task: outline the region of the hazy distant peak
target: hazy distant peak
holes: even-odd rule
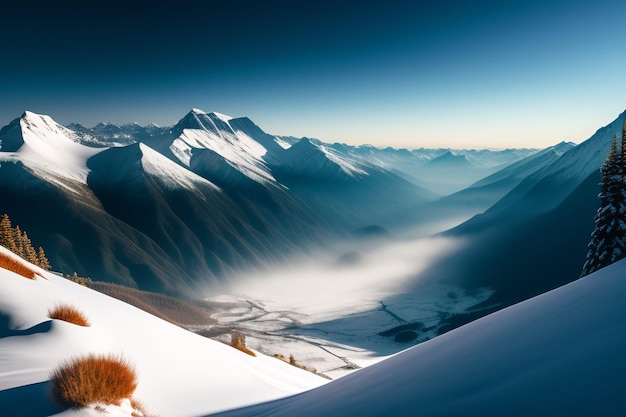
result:
[[[562,154],[566,152],[575,147],[576,147],[576,143],[563,141],[549,148],[551,149],[558,154]]]
[[[309,138],[305,137],[303,137],[296,143],[292,146],[292,149],[305,148],[317,148],[317,147]]]
[[[458,165],[472,165],[465,155],[460,154],[456,155],[449,150],[444,152],[444,153],[428,162],[426,165],[432,167],[443,165],[453,164]]]

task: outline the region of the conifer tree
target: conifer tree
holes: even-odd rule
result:
[[[15,234],[10,220],[7,214],[3,214],[2,218],[0,220],[0,245],[11,251],[15,253],[17,250],[15,239]]]
[[[26,232],[23,232],[22,238],[23,240],[23,253],[21,254],[22,258],[33,264],[37,265],[38,260],[37,258],[37,254],[33,246],[31,241]]]
[[[21,257],[23,257],[24,249],[24,245],[23,236],[20,228],[18,224],[14,229],[13,233],[16,249],[15,253]]]
[[[24,259],[47,270],[52,269],[42,247],[41,246],[37,252],[34,248],[31,241],[26,232],[23,232],[18,225],[13,228],[10,220],[7,214],[4,214],[0,219],[0,245],[3,246]]]
[[[589,251],[581,276],[587,275],[599,269],[609,265],[626,256],[626,184],[624,180],[626,164],[626,119],[622,131],[621,149],[618,153],[616,146],[616,137],[613,138],[609,154],[601,169],[602,176],[601,185],[601,190],[599,195],[600,205],[595,217],[595,227],[588,245]]]
[[[51,266],[48,260],[42,247],[39,247],[37,257],[37,265],[40,267],[45,270],[50,270]]]

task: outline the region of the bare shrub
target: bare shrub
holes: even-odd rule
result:
[[[22,276],[29,279],[34,280],[36,272],[32,269],[24,262],[15,259],[11,256],[4,253],[0,253],[0,267],[13,272]]]
[[[256,356],[253,352],[246,347],[245,340],[245,335],[242,333],[237,331],[232,333],[231,337],[231,341],[230,345],[235,348],[251,356]]]
[[[84,407],[90,404],[99,403],[119,405],[122,399],[131,398],[137,386],[137,378],[134,368],[122,357],[98,355],[91,354],[84,357],[72,359],[62,364],[50,374],[54,396],[62,403],[77,408]]]
[[[48,311],[48,318],[55,319],[65,321],[79,326],[88,327],[91,325],[88,319],[85,314],[76,308],[70,305],[64,304],[59,304],[52,309]]]

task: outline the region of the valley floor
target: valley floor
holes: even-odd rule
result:
[[[216,313],[211,315],[218,323],[210,326],[197,326],[193,330],[198,333],[228,343],[232,332],[239,331],[246,334],[246,345],[269,356],[280,355],[288,359],[292,354],[297,363],[315,369],[320,374],[335,379],[382,360],[400,351],[437,336],[443,329],[451,318],[461,315],[487,299],[492,293],[488,290],[470,294],[459,288],[438,285],[419,295],[406,294],[390,297],[384,301],[373,298],[352,299],[343,305],[317,304],[308,304],[300,300],[258,299],[241,296],[225,295],[214,297],[209,300]]]

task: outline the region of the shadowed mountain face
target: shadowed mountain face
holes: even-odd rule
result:
[[[443,218],[463,218],[467,219],[477,213],[482,213],[496,203],[510,192],[529,176],[543,169],[547,169],[551,164],[556,162],[563,154],[576,146],[571,143],[561,143],[545,149],[509,165],[497,172],[484,178],[464,189],[455,193],[430,203],[427,209],[432,219]]]
[[[544,160],[504,196],[483,213],[474,217],[445,234],[468,239],[471,244],[439,261],[423,274],[426,278],[439,281],[444,280],[468,287],[480,287],[487,286],[496,290],[491,302],[509,304],[536,295],[578,278],[587,253],[587,244],[594,226],[593,220],[599,203],[598,197],[600,177],[599,170],[608,153],[612,136],[620,135],[626,113],[622,113],[615,121],[597,131],[591,138],[554,159],[549,153],[538,154],[533,164]],[[466,197],[477,191],[501,182],[500,176],[507,171],[524,168],[525,163],[520,163],[517,167],[513,165],[492,177],[493,181],[486,178],[473,187],[462,192],[456,198]],[[555,148],[564,148],[562,143]],[[546,164],[545,159],[553,160]]]

